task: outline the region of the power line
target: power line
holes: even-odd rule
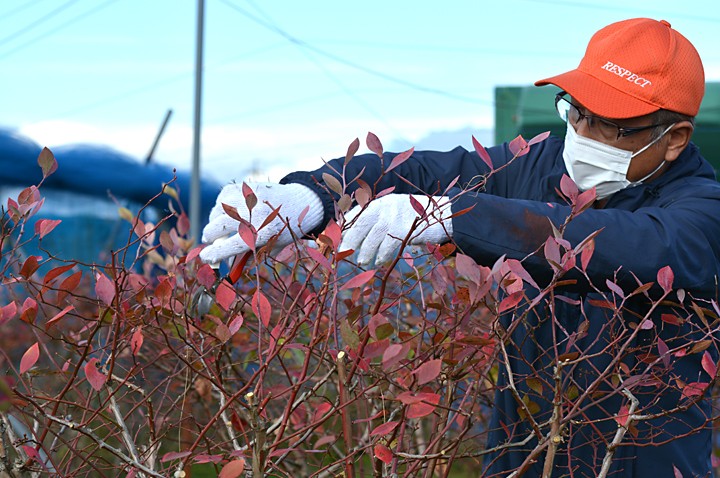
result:
[[[261,19],[240,7],[227,0],[220,1],[245,16],[254,22],[274,32],[283,37],[290,42],[312,51],[320,55],[347,66],[373,76],[419,91],[461,101],[478,104],[488,105],[488,101],[473,97],[461,95],[444,90],[419,84],[389,75],[381,71],[375,70],[351,61],[315,46],[290,34],[284,30]]]
[[[0,19],[5,20],[25,10],[30,7],[32,7],[45,0],[36,0],[35,2],[27,1],[23,4],[16,8],[7,12],[0,14]]]
[[[318,68],[350,98],[378,120],[383,123],[400,138],[405,139],[405,135],[396,128],[385,118],[367,102],[344,84],[341,79],[334,74],[319,61],[303,49],[301,45],[294,43],[301,53]],[[275,27],[279,29],[276,22],[267,14],[252,0],[246,0],[250,5],[264,17],[269,22]]]
[[[83,19],[100,11],[118,0],[109,0],[92,9],[74,17],[53,29],[35,37],[28,41],[12,49],[0,54],[0,58],[5,58],[16,52],[29,46]],[[78,0],[70,0],[74,2]]]
[[[55,17],[58,14],[71,6],[79,0],[69,0],[68,2],[49,12],[45,15],[35,20],[16,31],[5,37],[0,39],[0,46],[15,39],[18,36],[20,36],[39,26],[44,22]]]

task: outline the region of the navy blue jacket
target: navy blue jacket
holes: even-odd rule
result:
[[[608,326],[612,310],[596,305],[607,290],[606,279],[614,280],[626,292],[636,289],[639,283],[656,282],[658,269],[669,265],[674,274],[673,288],[686,291],[685,306],[691,298],[709,301],[717,297],[717,280],[720,275],[720,188],[710,164],[702,158],[692,142],[658,179],[613,194],[603,209],[590,208],[571,220],[563,236],[574,247],[597,230],[594,253],[587,269],[590,283],[575,271],[564,277],[577,280],[554,304],[557,321],[555,330],[540,309],[528,315],[516,330],[508,363],[517,379],[538,374],[551,385],[553,357],[548,350],[559,327],[570,333],[582,326],[589,327],[567,350],[598,354],[592,360],[567,371],[566,381],[583,390],[583,384],[592,383],[593,370],[600,370],[612,360],[615,349],[611,343],[617,331]],[[471,212],[453,218],[453,240],[461,251],[487,266],[503,256],[520,260],[536,281],[542,283],[552,278],[552,270],[542,253],[542,245],[552,233],[550,221],[559,227],[571,213],[557,193],[562,175],[567,173],[562,158],[563,140],[552,136],[490,178],[482,192],[458,195],[453,204],[454,213],[472,206]],[[616,450],[610,476],[674,477],[674,467],[687,477],[711,475],[710,403],[706,398],[675,414],[637,423],[637,437],[628,436]],[[476,153],[457,148],[448,152],[415,152],[410,159],[383,177],[381,160],[387,166],[395,155],[386,152],[383,161],[375,155],[356,156],[344,168],[348,181],[362,172],[361,178],[379,191],[393,185],[396,193],[442,194],[455,178],[460,178],[448,195],[453,197],[489,170]],[[608,444],[619,427],[614,418],[626,400],[615,384],[607,383],[604,399],[587,409],[581,420],[592,425],[568,425],[569,439],[560,445],[556,458],[554,476],[597,476]],[[524,439],[531,429],[518,413],[518,404],[505,386],[507,379],[501,364],[498,390],[487,447]],[[637,354],[659,334],[670,347],[677,346],[680,335],[686,340],[702,339],[693,325],[699,319],[691,314],[680,327],[661,321],[660,315],[671,310],[662,306],[653,315],[656,328],[638,335]],[[281,181],[306,184],[323,196],[327,221],[334,213],[331,196],[319,186],[322,174],[343,170],[343,157],[313,172],[294,172]],[[505,476],[520,465],[537,442],[533,439],[527,445],[485,459],[485,474]],[[668,376],[686,383],[711,381],[701,365],[702,352],[674,358]],[[644,413],[663,412],[683,403],[679,390],[664,391],[659,398],[651,393],[652,387],[634,387]],[[540,410],[535,415],[539,422],[550,417],[552,403],[521,382],[518,391],[529,394]],[[648,311],[648,300],[641,293],[627,304],[624,324]],[[513,157],[506,144],[488,149],[495,169],[505,165]],[[541,476],[544,452],[525,475]],[[641,370],[642,361],[630,354],[625,365],[632,371]],[[526,286],[527,294],[536,294],[534,287]],[[717,351],[711,346],[712,357],[717,361]]]

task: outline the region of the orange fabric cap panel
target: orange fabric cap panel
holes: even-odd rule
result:
[[[644,18],[637,18],[611,24],[594,34],[577,69],[535,82],[537,86],[553,84],[561,88],[596,115],[618,119],[642,116],[661,109],[665,109],[691,116],[697,115],[704,94],[705,80],[702,62],[694,46],[667,22]]]

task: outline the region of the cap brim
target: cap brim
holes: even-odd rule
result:
[[[541,86],[552,84],[557,86],[566,92],[594,114],[608,118],[623,119],[643,116],[654,112],[660,109],[659,107],[633,97],[616,89],[588,74],[578,70],[572,70],[565,73],[534,82],[536,86]]]

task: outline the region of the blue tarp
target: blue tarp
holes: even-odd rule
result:
[[[161,191],[162,185],[177,177],[171,186],[176,190],[185,211],[189,213],[190,175],[185,172],[175,172],[168,166],[153,163],[147,164],[136,158],[106,146],[89,144],[50,147],[58,163],[58,169],[46,179],[41,189],[45,202],[39,213],[29,221],[25,231],[32,231],[34,222],[40,218],[61,219],[61,224],[42,240],[42,244],[30,243],[23,248],[23,253],[44,255],[43,249],[63,259],[74,259],[83,262],[106,262],[110,250],[118,250],[129,242],[130,224],[119,217],[117,206],[110,196],[135,213]],[[42,172],[37,160],[42,148],[32,140],[11,130],[0,128],[0,192],[4,193],[0,200],[5,207],[8,195],[16,199],[20,189],[40,183]],[[204,179],[201,183],[201,227],[206,221],[222,184]],[[145,221],[154,221],[166,215],[170,196],[162,194],[141,217]]]

